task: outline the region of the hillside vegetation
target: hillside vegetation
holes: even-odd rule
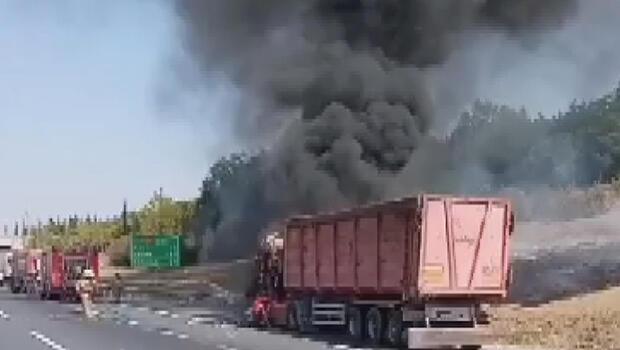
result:
[[[453,193],[506,195],[514,199],[520,220],[558,220],[591,216],[609,209],[620,196],[620,184],[615,178],[620,172],[620,87],[593,101],[574,103],[564,112],[552,117],[530,116],[525,108],[516,109],[483,101],[474,102],[470,110],[460,116],[452,133],[444,139],[428,138],[424,140],[408,164],[400,173],[387,169],[380,176],[384,183],[382,194],[372,191],[360,196],[345,198],[345,205],[361,204],[366,201],[406,195],[421,191]],[[269,153],[260,152],[255,154],[235,153],[220,159],[212,165],[196,198],[188,201],[179,201],[157,194],[138,211],[122,213],[113,218],[79,217],[51,218],[35,227],[28,227],[21,232],[32,237],[30,244],[36,247],[56,246],[66,248],[88,245],[111,250],[117,255],[126,255],[127,237],[130,233],[157,234],[181,233],[197,251],[204,242],[202,259],[228,259],[246,257],[254,250],[256,235],[274,220],[293,213],[309,213],[330,208],[340,201],[325,203],[313,201],[314,192],[322,190],[320,182],[300,191],[296,170],[281,164],[273,168],[274,159]],[[319,171],[338,180],[339,175],[328,168],[307,171]],[[361,154],[364,159],[371,161],[373,156]]]

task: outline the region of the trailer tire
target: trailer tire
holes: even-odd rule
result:
[[[403,328],[402,311],[398,309],[393,309],[389,311],[387,319],[386,336],[389,345],[396,347],[400,347],[403,343]]]
[[[287,329],[291,331],[295,331],[298,330],[299,326],[298,325],[298,321],[296,307],[294,303],[288,305],[287,310],[287,318],[286,325]]]
[[[303,334],[312,333],[312,322],[310,312],[310,302],[307,300],[302,300],[295,302],[295,312],[297,317],[297,321],[298,331]]]
[[[384,325],[385,325],[384,315],[378,307],[372,307],[368,312],[366,316],[366,334],[370,344],[376,346],[382,344],[384,339],[385,329]]]
[[[50,288],[47,286],[43,286],[41,293],[41,299],[44,300],[49,300],[51,299],[51,295]]]
[[[347,332],[352,341],[360,342],[364,340],[365,336],[365,328],[364,315],[360,307],[352,306],[347,307]]]

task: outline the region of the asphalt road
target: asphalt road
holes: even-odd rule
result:
[[[28,300],[24,295],[12,295],[4,289],[0,289],[0,349],[41,350],[49,349],[58,350],[129,350],[210,349],[222,350],[215,347],[207,347],[186,337],[153,330],[137,329],[121,322],[116,322],[113,318],[98,320],[87,320],[75,311],[76,305],[61,304],[52,301]]]
[[[0,349],[39,350],[167,350],[291,350],[337,350],[355,349],[354,345],[343,343],[340,335],[330,335],[319,337],[305,337],[274,331],[261,331],[245,328],[239,328],[231,324],[223,324],[221,314],[204,309],[158,306],[124,305],[96,305],[101,317],[96,320],[86,320],[79,311],[79,305],[29,299],[23,295],[14,295],[0,288]],[[520,348],[486,347],[483,349],[504,350],[508,349],[525,350]]]

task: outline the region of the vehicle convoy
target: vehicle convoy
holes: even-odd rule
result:
[[[472,198],[432,195],[421,195],[332,213],[293,217],[283,222],[281,231],[269,232],[263,237],[257,260],[257,272],[251,316],[255,326],[280,326],[306,333],[330,327],[343,327],[354,342],[418,348],[444,346],[476,347],[492,341],[488,327],[488,304],[500,302],[506,298],[511,276],[509,253],[509,240],[514,228],[514,218],[510,201],[502,198]]]
[[[99,277],[101,254],[91,249],[87,249],[68,251],[63,251],[55,249],[48,250],[34,249],[17,249],[12,251],[9,261],[12,274],[9,283],[12,293],[21,293],[36,294],[43,299],[57,298],[63,300],[77,300],[78,296],[75,287],[82,271],[89,269],[95,274],[95,280]]]

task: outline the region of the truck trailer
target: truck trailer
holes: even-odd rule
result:
[[[331,213],[291,217],[284,222],[279,230],[269,232],[264,236],[256,260],[257,270],[251,319],[255,326],[278,326],[305,333],[336,327],[343,328],[354,343],[415,348],[442,346],[459,346],[463,348],[476,348],[493,340],[489,331],[488,305],[503,301],[507,296],[511,275],[509,255],[509,240],[514,228],[514,217],[510,201],[503,198],[476,198],[435,195],[420,195]]]

